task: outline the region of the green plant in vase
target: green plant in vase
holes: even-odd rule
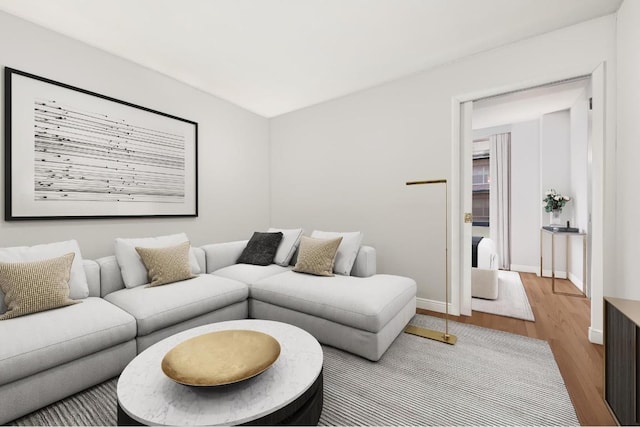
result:
[[[543,200],[545,212],[549,212],[551,215],[550,224],[556,224],[559,219],[559,216],[562,211],[562,209],[571,199],[570,197],[564,196],[553,189],[545,191],[545,196]]]

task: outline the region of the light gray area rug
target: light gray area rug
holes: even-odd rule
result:
[[[320,421],[320,425],[580,425],[550,348],[544,341],[454,322],[450,322],[450,332],[458,336],[458,343],[453,346],[407,334],[401,334],[379,362],[372,362],[324,345],[324,406]],[[15,421],[19,425],[116,425],[115,378],[109,381]],[[439,330],[444,326],[442,320],[417,314],[410,323]]]
[[[518,272],[508,271],[499,271],[499,279],[498,288],[499,294],[497,300],[492,300],[477,298],[472,298],[472,310],[531,321],[536,321],[525,290]]]

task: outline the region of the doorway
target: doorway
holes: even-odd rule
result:
[[[471,171],[471,154],[473,102],[547,85],[573,81],[582,78],[589,78],[591,91],[591,127],[589,151],[590,166],[588,180],[591,189],[587,200],[590,214],[587,227],[590,258],[588,265],[586,281],[590,288],[591,304],[591,325],[589,329],[589,338],[592,342],[601,343],[602,316],[603,218],[603,203],[604,101],[604,62],[589,74],[569,76],[558,76],[554,79],[516,84],[509,87],[484,91],[457,97],[452,100],[453,114],[452,132],[454,141],[460,142],[452,145],[452,198],[450,219],[452,223],[451,242],[452,255],[451,263],[452,295],[452,308],[464,315],[471,315],[471,254],[469,250],[472,234],[471,219],[465,220],[465,212],[471,212],[471,192],[465,193],[464,188],[471,188],[471,177],[465,171]],[[542,209],[540,205],[535,209],[540,218],[537,224],[542,224]]]
[[[590,85],[589,78],[578,78],[573,80],[560,82],[472,101],[472,211],[474,215],[472,230],[472,310],[533,321],[534,317],[519,273],[543,273],[543,277],[551,277],[551,239],[548,233],[540,233],[541,228],[551,224],[571,230],[578,229],[585,234],[588,227],[588,140]],[[567,293],[582,296],[586,290],[582,238],[554,238],[554,274],[559,280],[553,282]],[[564,205],[552,219],[544,208],[543,198],[548,198],[550,206]],[[478,262],[490,255],[496,260],[491,264]],[[482,270],[494,268],[493,275]],[[540,268],[540,259],[544,260],[544,268]]]

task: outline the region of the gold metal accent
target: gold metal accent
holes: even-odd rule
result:
[[[542,228],[540,228],[540,277],[543,278],[543,235],[546,233],[551,235],[551,275],[552,293],[561,295],[586,298],[587,280],[587,272],[586,268],[587,258],[587,250],[586,246],[587,242],[587,235],[583,232],[574,233],[553,231]],[[584,291],[582,291],[576,287],[579,293],[578,294],[560,291],[556,291],[555,284],[555,235],[565,235],[565,243],[566,247],[565,256],[565,263],[566,269],[568,272],[570,256],[569,255],[569,236],[581,236],[583,240],[583,287]]]
[[[447,183],[447,180],[445,179],[439,179],[437,180],[430,180],[416,181],[412,181],[406,182],[406,185],[421,185],[426,184]]]
[[[473,217],[472,213],[465,213],[464,216],[464,222],[467,223],[472,223],[473,221]]]
[[[457,338],[455,335],[447,334],[441,332],[419,327],[411,325],[409,325],[405,328],[404,332],[410,334],[434,340],[453,345],[457,342]]]
[[[445,184],[445,332],[443,333],[424,328],[421,328],[409,325],[405,328],[405,333],[409,333],[415,335],[453,345],[457,342],[457,337],[449,333],[448,327],[449,309],[449,267],[448,244],[448,221],[449,217],[448,208],[448,185],[446,179],[431,180],[413,181],[406,182],[407,186],[412,185],[435,184]]]
[[[270,367],[278,359],[280,352],[280,345],[276,339],[267,334],[251,330],[225,330],[201,335],[187,340],[177,345],[164,356],[161,365],[163,372],[171,379],[181,384],[193,386],[215,386],[229,384],[245,380],[260,374]]]

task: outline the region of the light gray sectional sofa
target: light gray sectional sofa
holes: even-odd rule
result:
[[[244,283],[210,275],[202,274],[193,279],[151,288],[143,286],[126,289],[115,256],[97,259],[100,269],[103,298],[109,302],[129,313],[135,318],[137,327],[136,341],[138,353],[155,343],[180,331],[215,322],[248,318],[248,289]],[[206,270],[206,263],[203,249],[193,248],[202,272]]]
[[[121,309],[101,298],[100,269],[96,261],[84,260],[83,264],[89,287],[89,296],[79,304],[6,320],[0,322],[0,425],[82,390],[118,375],[136,354],[136,323],[134,317]]]
[[[299,326],[312,334],[322,343],[337,347],[375,361],[379,359],[414,315],[416,307],[416,283],[410,278],[376,274],[376,254],[373,248],[365,246],[360,247],[350,276],[319,277],[293,272],[291,266],[234,264],[248,241],[239,241],[209,245],[193,249],[202,273],[188,280],[150,288],[143,286],[126,288],[115,256],[83,261],[90,290],[83,303],[7,320],[0,322],[0,334],[3,344],[0,348],[0,425],[96,384],[118,375],[136,355],[154,343],[178,332],[209,323],[250,317],[281,321]]]
[[[207,260],[207,272],[214,275],[236,280],[247,284],[249,288],[249,316],[253,318],[280,321],[295,325],[310,332],[319,342],[348,351],[374,361],[378,360],[416,313],[416,282],[406,277],[376,274],[376,255],[374,247],[361,246],[350,276],[336,275],[332,277],[315,276],[293,272],[291,268],[277,265],[261,266],[234,263],[248,242],[239,241],[203,246]]]

